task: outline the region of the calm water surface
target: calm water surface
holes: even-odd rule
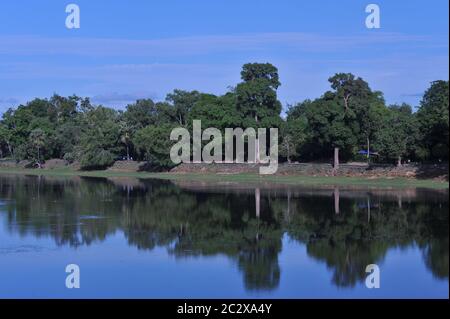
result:
[[[89,298],[213,298],[217,297],[234,298],[332,298],[429,297],[448,298],[449,248],[448,190],[437,191],[420,189],[386,190],[363,188],[311,188],[276,185],[245,185],[188,183],[154,180],[44,177],[0,175],[0,298],[26,297]],[[65,267],[73,262],[81,268],[81,289],[67,289]],[[365,267],[370,264],[378,264],[381,274],[381,289],[367,289]]]

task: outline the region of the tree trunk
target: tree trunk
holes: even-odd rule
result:
[[[287,195],[287,206],[285,220],[287,222],[291,221],[290,220],[290,202],[291,196],[291,192],[288,188]]]
[[[37,162],[38,168],[41,168],[40,157],[40,148],[39,147],[37,148],[38,152],[38,158]]]
[[[287,161],[290,165],[291,162],[290,157],[290,147],[288,142],[287,147]]]
[[[334,149],[334,169],[336,169],[336,171],[339,167],[339,149],[340,148],[336,147]]]
[[[8,149],[10,153],[11,157],[14,157],[13,151],[11,146],[9,142],[6,144],[8,145]]]
[[[397,165],[398,167],[402,166],[401,157],[402,156],[398,156],[397,163]]]
[[[369,165],[370,162],[370,141],[368,137],[367,139],[367,161]]]
[[[350,97],[350,95],[345,95],[344,97],[344,101],[345,111],[347,111],[348,107],[348,101]]]
[[[335,187],[334,190],[333,194],[334,196],[334,200],[335,214],[339,214],[340,212],[340,197],[339,188]]]
[[[258,136],[255,140],[255,163],[259,163],[260,161],[260,154],[259,145],[259,141]],[[255,119],[256,125],[258,122],[258,118],[256,114],[255,115]],[[255,130],[257,134],[257,126],[255,129]]]
[[[127,154],[127,161],[129,161],[130,160],[129,149],[128,143],[126,146]]]
[[[255,190],[255,214],[258,220],[260,217],[260,190],[261,189],[257,188]]]

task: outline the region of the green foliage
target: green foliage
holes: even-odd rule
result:
[[[22,159],[34,159],[37,157],[33,150],[34,146],[30,142],[30,136],[33,131],[37,129],[42,130],[46,137],[45,145],[42,155],[42,160],[52,157],[62,158],[66,152],[71,151],[78,141],[78,137],[77,130],[68,130],[69,127],[78,127],[76,120],[78,113],[78,103],[83,100],[75,96],[65,97],[55,95],[48,99],[35,99],[24,105],[20,105],[16,110],[10,109],[3,114],[2,127],[9,131],[6,135],[3,133],[3,146],[2,151],[6,151],[12,156],[19,160]]]
[[[313,161],[330,161],[334,148],[339,148],[342,161],[357,158],[357,151],[368,147],[381,155],[376,160],[384,162],[394,162],[400,160],[418,160],[435,161],[448,160],[449,144],[448,81],[434,81],[426,92],[416,113],[407,105],[386,107],[382,92],[373,91],[363,79],[350,73],[338,73],[328,79],[331,89],[315,100],[306,100],[291,107],[287,111],[285,120],[280,117],[282,106],[277,96],[277,90],[281,85],[277,68],[269,63],[249,63],[242,66],[241,74],[242,82],[225,94],[220,96],[193,91],[175,90],[162,102],[155,102],[150,99],[142,99],[126,106],[126,111],[116,111],[110,108],[92,105],[89,99],[75,96],[64,97],[55,94],[48,99],[36,99],[3,113],[0,123],[0,157],[10,157],[20,160],[26,159],[40,163],[50,158],[63,158],[71,162],[78,161],[86,169],[108,167],[118,158],[146,160],[159,167],[167,167],[171,164],[168,156],[169,128],[181,126],[192,130],[192,120],[201,120],[203,129],[214,126],[223,132],[225,128],[252,127],[279,128],[279,153],[282,160]]]
[[[55,145],[53,151],[55,157],[61,157],[70,159],[69,161],[71,162],[75,160],[74,155],[75,149],[77,145],[79,145],[82,130],[78,120],[78,118],[74,119],[74,120],[66,122],[57,127],[54,133],[54,141]]]
[[[242,82],[237,85],[236,90],[236,103],[237,109],[241,116],[242,120],[242,127],[263,127],[267,128],[274,127],[279,127],[281,123],[280,113],[282,108],[282,104],[278,101],[276,91],[280,84],[278,77],[278,72],[277,68],[270,64],[250,63],[252,64],[245,64],[241,73]]]
[[[337,102],[333,95],[328,94],[313,101],[307,101],[291,108],[288,117],[288,121],[298,121],[303,119],[307,124],[307,137],[304,144],[297,145],[300,149],[299,154],[302,160],[322,159],[329,158],[334,147],[341,148],[341,156],[349,159],[354,152],[357,144],[357,137],[355,132],[358,128],[353,116],[346,114],[345,110]]]
[[[303,119],[300,123],[306,126],[304,130],[304,139],[299,141],[295,148],[299,150],[296,155],[302,160],[330,159],[334,148],[338,148],[342,159],[347,160],[355,158],[358,150],[369,148],[373,151],[373,140],[378,136],[379,141],[378,146],[395,148],[386,138],[382,143],[380,138],[382,130],[386,131],[385,125],[390,113],[386,106],[381,92],[372,91],[369,86],[364,80],[349,73],[338,73],[329,79],[333,91],[326,92],[323,96],[313,101],[307,100],[290,108],[288,112],[287,123]],[[390,160],[392,155],[392,151],[385,150],[385,154],[391,154],[383,158]]]
[[[374,146],[379,152],[382,160],[391,161],[397,161],[397,164],[401,164],[402,158],[413,158],[415,150],[414,146],[416,142],[418,130],[417,123],[413,114],[411,106],[406,104],[389,106],[387,113],[382,122],[383,124],[381,129],[376,132]]]
[[[32,152],[33,156],[35,153],[36,155],[35,159],[38,165],[40,165],[41,157],[41,152],[46,145],[47,140],[47,136],[45,132],[41,129],[37,128],[30,132],[29,139],[30,144],[36,151],[36,153]]]
[[[189,117],[189,122],[191,126],[193,120],[201,120],[203,128],[213,127],[222,130],[226,128],[231,128],[238,127],[241,120],[239,113],[237,111],[235,102],[236,98],[234,93],[230,92],[223,96],[217,96],[209,94],[201,94],[198,100],[192,108]]]
[[[288,116],[287,120],[283,124],[281,128],[279,148],[279,155],[286,159],[289,163],[294,158],[299,156],[301,151],[300,146],[305,144],[308,138],[308,133],[307,129],[308,125],[307,119],[304,117],[296,117]]]
[[[417,116],[419,123],[420,132],[421,136],[422,154],[425,159],[443,159],[448,160],[449,152],[449,81],[434,81],[425,93],[418,111]]]
[[[154,102],[150,99],[143,99],[141,100],[137,100],[136,103],[131,104],[127,105],[126,110],[123,115],[123,119],[127,126],[135,130],[138,130],[152,124],[155,124],[157,121],[157,108]]]
[[[100,106],[94,108],[83,114],[83,117],[81,121],[83,129],[78,150],[78,156],[80,159],[81,168],[86,169],[103,168],[112,165],[120,150],[120,127],[118,121],[118,113],[114,110]]]
[[[155,169],[172,167],[173,164],[170,158],[170,149],[173,143],[170,139],[170,133],[174,126],[170,124],[163,124],[161,125],[150,125],[136,132],[133,142],[137,149],[149,163],[151,167]]]
[[[190,92],[181,90],[174,90],[173,93],[167,94],[166,101],[170,103],[171,107],[170,106],[166,109],[170,119],[174,122],[182,126],[186,126],[189,113],[199,99],[201,94],[197,91]]]
[[[100,169],[105,168],[113,164],[115,159],[114,154],[98,145],[91,143],[92,144],[87,144],[83,146],[82,151],[82,155],[80,156],[80,160],[81,168],[86,170],[95,169]]]
[[[371,93],[370,89],[367,82],[358,77],[357,79],[352,73],[338,73],[328,79],[331,85],[331,88],[335,91],[335,95],[338,100],[343,102],[343,104],[346,110],[350,109],[350,104],[356,105],[359,100],[367,99]]]
[[[6,149],[6,152],[9,152],[11,156],[12,155],[11,138],[12,140],[13,133],[4,123],[0,123],[0,157],[3,157],[4,152],[3,149]]]

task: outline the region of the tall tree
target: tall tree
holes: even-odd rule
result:
[[[170,158],[170,148],[173,143],[170,139],[170,133],[174,126],[168,123],[160,125],[150,125],[136,132],[133,141],[138,151],[142,154],[146,161],[150,164],[150,168],[156,170],[171,167],[173,164]]]
[[[193,107],[189,115],[189,123],[191,124],[193,120],[202,120],[202,128],[213,127],[222,130],[239,126],[240,122],[240,118],[235,106],[235,97],[233,93],[228,93],[223,96],[217,96],[210,94],[201,94],[198,100]]]
[[[321,160],[329,158],[333,149],[341,150],[341,156],[346,159],[350,158],[354,153],[358,143],[357,135],[354,133],[358,130],[358,126],[353,116],[347,115],[344,109],[332,92],[327,92],[322,97],[312,101],[305,101],[291,108],[288,114],[288,119],[291,121],[295,119],[303,119],[306,126],[306,132],[305,141],[301,151],[302,158],[310,160]]]
[[[13,156],[12,143],[11,145],[12,134],[12,130],[9,129],[4,123],[0,123],[0,147],[1,157],[2,159],[4,155],[3,151],[3,147],[5,146],[10,156]]]
[[[295,108],[289,108],[288,115],[286,120],[283,124],[281,128],[281,135],[280,133],[281,140],[279,154],[284,157],[290,163],[293,158],[298,158],[301,154],[301,149],[304,145],[309,137],[307,129],[308,127],[308,123],[306,117],[295,114]]]
[[[126,110],[123,115],[124,120],[128,127],[138,130],[156,122],[157,118],[157,108],[154,102],[150,99],[139,99],[135,103],[126,105]]]
[[[265,128],[280,127],[282,122],[280,115],[282,107],[281,103],[277,100],[277,90],[280,85],[278,71],[276,67],[269,63],[250,63],[244,65],[241,74],[242,82],[238,84],[236,88],[237,110],[241,115],[243,128],[252,127],[256,129],[261,127]],[[256,143],[255,148],[256,161],[260,159],[259,152],[259,143]]]
[[[402,165],[402,159],[405,157],[410,157],[414,154],[417,136],[417,124],[410,105],[403,104],[401,105],[393,105],[389,107],[388,111],[382,121],[383,125],[381,129],[377,131],[374,141],[374,145],[379,152],[382,160],[392,161],[396,161],[398,166]]]
[[[169,112],[170,117],[174,120],[181,126],[187,126],[187,120],[189,113],[193,107],[200,97],[200,93],[197,91],[192,91],[190,92],[176,89],[171,93],[167,95],[166,100],[169,103],[171,103],[171,108],[167,109]]]
[[[30,143],[36,150],[37,155],[35,159],[37,164],[40,169],[41,167],[41,157],[42,159],[41,152],[45,145],[46,139],[47,138],[45,133],[42,129],[38,128],[36,128],[31,132],[29,137]]]
[[[281,124],[280,114],[282,107],[277,98],[277,90],[280,85],[278,71],[276,67],[268,63],[263,64],[257,63],[244,64],[241,74],[242,82],[237,85],[236,89],[237,105],[237,109],[241,114],[244,127],[273,127]]]
[[[81,167],[86,169],[103,168],[112,164],[120,151],[120,127],[118,121],[118,115],[116,111],[102,106],[97,106],[84,114],[82,124],[83,126],[83,130],[78,149],[78,158],[80,161]]]
[[[367,83],[359,77],[357,79],[352,73],[338,73],[328,79],[330,83],[332,88],[335,92],[337,97],[342,100],[346,111],[349,109],[351,100],[360,99],[366,98],[369,94],[370,90]]]
[[[417,117],[419,122],[423,148],[422,149],[422,157],[429,160],[436,159],[441,159],[448,160],[449,156],[449,81],[444,81],[440,80],[432,82],[430,88],[428,88],[424,95],[417,113]]]
[[[342,116],[342,120],[348,125],[358,139],[358,145],[354,145],[357,147],[364,145],[367,150],[367,157],[369,160],[370,154],[370,142],[374,135],[381,127],[383,115],[386,110],[384,99],[381,92],[371,90],[367,82],[360,77],[356,77],[350,73],[337,73],[329,79],[336,103],[344,109]]]
[[[132,145],[132,136],[134,131],[133,128],[128,122],[124,121],[120,121],[119,123],[120,129],[120,140],[123,144],[125,146],[126,152],[126,157],[127,161],[131,161],[130,149]]]

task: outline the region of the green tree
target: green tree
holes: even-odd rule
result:
[[[415,118],[412,112],[412,107],[406,104],[400,105],[393,105],[389,107],[388,112],[382,121],[383,125],[382,128],[376,134],[374,146],[379,151],[381,158],[390,161],[394,159],[399,167],[402,163],[402,158],[413,155],[415,147],[417,135],[417,127]]]
[[[78,116],[78,104],[81,100],[81,98],[75,95],[67,97],[59,96],[61,95],[54,94],[49,101],[52,106],[53,115],[58,123],[65,123],[71,121]]]
[[[192,108],[189,117],[189,124],[191,124],[193,120],[202,120],[202,128],[213,127],[222,130],[229,128],[237,127],[241,121],[235,105],[235,97],[233,93],[228,93],[227,95],[219,97],[211,94],[201,94],[198,100]]]
[[[333,149],[338,148],[341,152],[341,156],[346,159],[350,158],[354,154],[357,143],[357,135],[353,132],[357,131],[357,124],[353,116],[346,116],[345,111],[337,101],[332,93],[329,92],[320,98],[313,101],[306,101],[295,106],[289,110],[289,121],[297,119],[308,126],[305,129],[307,133],[305,137],[305,141],[301,147],[300,153],[304,159],[315,160],[319,160],[329,158]]]
[[[60,125],[56,128],[55,137],[55,147],[54,154],[59,158],[63,158],[71,162],[75,161],[76,151],[75,153],[76,148],[80,143],[82,128],[78,120],[74,120],[72,121],[68,121]]]
[[[331,87],[335,92],[337,98],[343,101],[343,104],[346,111],[349,110],[351,101],[356,100],[367,98],[370,94],[370,90],[368,84],[363,80],[360,77],[356,78],[353,74],[349,73],[338,73],[328,79],[331,85]]]
[[[174,166],[170,158],[170,149],[173,143],[170,139],[170,133],[174,126],[170,124],[162,124],[160,125],[150,125],[136,132],[133,142],[137,149],[149,163],[151,169],[162,169]]]
[[[190,92],[176,89],[171,93],[167,95],[166,100],[171,106],[165,109],[172,121],[176,122],[181,126],[186,126],[188,117],[191,110],[195,104],[199,99],[201,94],[197,91],[192,91]]]
[[[35,159],[37,164],[40,169],[41,167],[41,157],[42,159],[41,153],[43,149],[45,146],[47,136],[43,130],[39,128],[35,128],[30,134],[29,138],[30,142],[31,147],[32,146],[36,149],[36,153],[37,155]]]
[[[301,116],[298,117],[294,116],[288,111],[288,115],[286,120],[283,124],[281,128],[281,132],[280,136],[281,140],[279,152],[280,156],[285,157],[289,164],[293,158],[299,157],[301,153],[301,149],[306,142],[308,138],[307,128],[308,124],[306,118]]]
[[[280,85],[278,71],[276,67],[268,63],[263,64],[257,63],[244,64],[241,74],[242,82],[236,86],[237,110],[241,113],[243,127],[252,127],[256,128],[261,127],[278,127],[281,123],[280,113],[282,108],[281,104],[278,100],[276,91]]]
[[[132,145],[132,141],[133,127],[128,124],[129,123],[125,121],[121,121],[119,122],[120,128],[120,139],[121,143],[125,146],[126,150],[126,158],[128,162],[131,158],[130,153],[130,149]]]
[[[157,116],[158,112],[155,103],[150,99],[140,99],[134,103],[126,106],[126,110],[123,115],[124,120],[127,126],[134,129],[134,130],[138,130],[152,124],[155,124],[157,120]]]
[[[449,150],[449,81],[442,81],[440,80],[432,82],[430,88],[426,91],[424,95],[417,113],[421,136],[421,143],[423,146],[421,150],[421,154],[424,159],[432,160],[443,159],[448,160]]]
[[[345,111],[343,115],[344,120],[350,127],[353,132],[357,137],[357,143],[356,147],[364,146],[367,150],[367,158],[370,159],[370,151],[371,153],[370,142],[374,136],[380,129],[382,124],[382,120],[387,110],[382,93],[378,91],[372,91],[366,81],[359,77],[355,77],[352,73],[338,73],[329,79],[337,103],[342,106]]]
[[[82,120],[83,130],[81,137],[77,156],[80,161],[81,167],[85,169],[102,168],[106,167],[112,164],[120,151],[120,126],[118,122],[118,115],[116,111],[102,106],[98,106],[85,113]]]
[[[241,74],[242,82],[237,85],[236,90],[237,109],[241,116],[242,127],[246,128],[251,127],[256,128],[270,128],[275,127],[279,128],[282,124],[280,113],[282,108],[281,104],[278,100],[276,91],[280,85],[278,71],[276,67],[268,63],[263,64],[259,63],[250,63],[244,65]],[[258,162],[260,158],[259,145],[257,142],[255,148],[255,160]]]
[[[2,159],[4,155],[3,151],[3,147],[6,146],[6,150],[7,149],[10,156],[13,156],[12,143],[11,145],[12,135],[12,130],[9,129],[4,123],[0,122],[0,149]]]
[[[344,160],[354,158],[358,149],[377,150],[381,155],[380,159],[385,162],[400,161],[405,158],[410,158],[435,161],[448,159],[449,148],[448,81],[434,81],[426,92],[416,113],[411,113],[410,107],[404,106],[386,108],[382,92],[373,91],[363,79],[350,73],[338,73],[329,78],[331,89],[313,101],[307,100],[289,108],[285,122],[280,115],[282,106],[276,97],[280,82],[277,68],[269,63],[248,63],[243,66],[241,74],[242,82],[223,96],[219,96],[192,91],[175,90],[167,96],[164,102],[155,103],[150,99],[139,100],[126,106],[126,110],[122,113],[106,107],[92,105],[89,99],[74,95],[66,97],[55,94],[47,99],[37,98],[4,112],[0,124],[0,156],[7,154],[18,160],[39,158],[39,162],[52,158],[63,158],[70,161],[81,160],[83,168],[107,167],[119,156],[142,158],[158,152],[150,152],[145,148],[137,149],[133,143],[137,132],[149,127],[182,126],[190,130],[193,120],[202,120],[202,128],[213,127],[221,129],[238,127],[269,128],[276,127],[281,130],[279,143],[281,157],[286,159],[319,160],[329,159],[334,148]],[[37,148],[31,141],[31,133],[39,129],[45,137],[45,145],[36,153]],[[156,150],[163,146],[161,141],[153,141]],[[255,151],[259,159],[259,146],[257,142]]]

